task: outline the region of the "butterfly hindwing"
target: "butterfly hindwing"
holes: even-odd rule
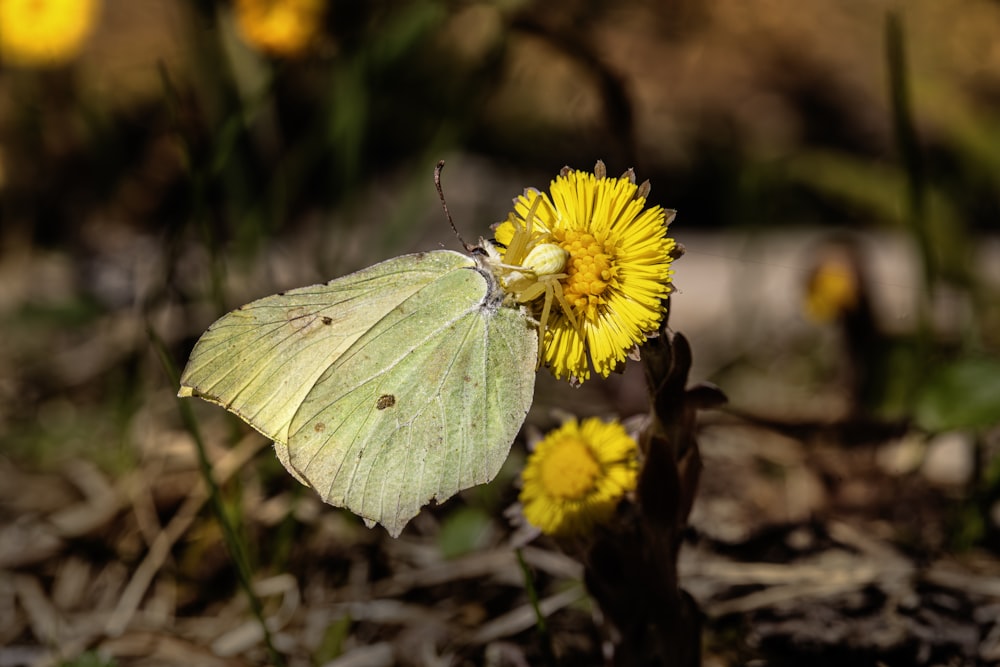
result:
[[[475,270],[450,272],[408,299],[369,330],[320,377],[292,421],[288,448],[291,465],[331,504],[343,506],[368,519],[382,524],[395,535],[430,500],[443,501],[458,491],[494,478],[504,460],[531,403],[537,342],[534,330],[521,312],[489,303],[489,284],[484,275]]]

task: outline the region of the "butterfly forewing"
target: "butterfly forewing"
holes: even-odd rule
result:
[[[475,264],[468,256],[449,251],[436,251],[392,259],[325,284],[299,288],[252,302],[220,318],[199,338],[181,378],[181,396],[196,395],[229,409],[275,442],[286,443],[288,427],[292,417],[318,377],[359,337],[389,311],[447,271]]]

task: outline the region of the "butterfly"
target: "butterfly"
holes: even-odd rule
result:
[[[430,501],[442,502],[459,491],[495,478],[531,406],[538,353],[538,323],[521,303],[507,299],[490,264],[489,253],[437,250],[396,257],[327,283],[290,290],[249,303],[218,319],[199,339],[182,374],[179,396],[197,396],[231,411],[274,442],[276,454],[287,470],[332,505],[349,509],[371,524],[382,524],[393,537]]]

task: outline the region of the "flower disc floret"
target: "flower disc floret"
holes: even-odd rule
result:
[[[605,422],[595,417],[579,422],[574,420],[549,433],[537,446],[530,456],[522,474],[523,485],[520,496],[525,519],[545,533],[560,536],[584,535],[595,525],[607,522],[626,493],[635,489],[638,470],[637,445],[618,421]]]
[[[528,305],[540,321],[542,362],[558,377],[580,382],[590,377],[590,367],[606,378],[634,349],[658,330],[666,311],[666,298],[671,291],[671,263],[678,247],[666,232],[675,212],[656,206],[646,208],[648,183],[637,186],[631,170],[620,178],[608,178],[601,162],[592,173],[566,169],[551,183],[549,194],[530,189],[515,200],[513,212],[494,229],[498,247],[501,285],[518,301]],[[544,289],[525,283],[526,272],[519,270],[536,246],[555,245],[566,251],[565,265],[558,274],[536,277]]]

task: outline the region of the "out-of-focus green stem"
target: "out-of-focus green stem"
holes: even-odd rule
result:
[[[538,594],[534,584],[534,575],[524,558],[521,548],[516,548],[515,554],[523,575],[525,584],[525,589],[536,618],[536,625],[541,641],[546,663],[552,665],[556,665],[546,619],[541,609]]]
[[[261,602],[252,587],[252,574],[246,549],[225,509],[219,488],[212,473],[212,469],[200,431],[192,410],[188,402],[178,399],[178,407],[186,430],[191,434],[194,441],[199,463],[200,472],[208,492],[210,504],[220,526],[227,549],[236,567],[237,580],[247,598],[249,605],[261,628],[270,663],[276,667],[284,667],[285,663],[284,658],[276,649],[266,623]],[[179,386],[179,374],[164,344],[151,325],[147,325],[148,336],[160,359],[171,386]]]
[[[914,123],[910,95],[905,48],[905,37],[901,20],[897,13],[891,11],[887,16],[885,34],[887,63],[892,120],[897,145],[907,179],[907,197],[908,217],[919,245],[924,265],[925,297],[934,280],[935,268],[926,217],[927,181],[921,152]]]
[[[885,42],[892,121],[899,153],[907,178],[907,219],[921,256],[923,286],[918,292],[916,307],[918,320],[912,362],[916,368],[925,363],[930,346],[930,310],[931,298],[939,273],[927,216],[927,178],[913,117],[907,73],[904,27],[898,12],[888,12],[885,25]]]

